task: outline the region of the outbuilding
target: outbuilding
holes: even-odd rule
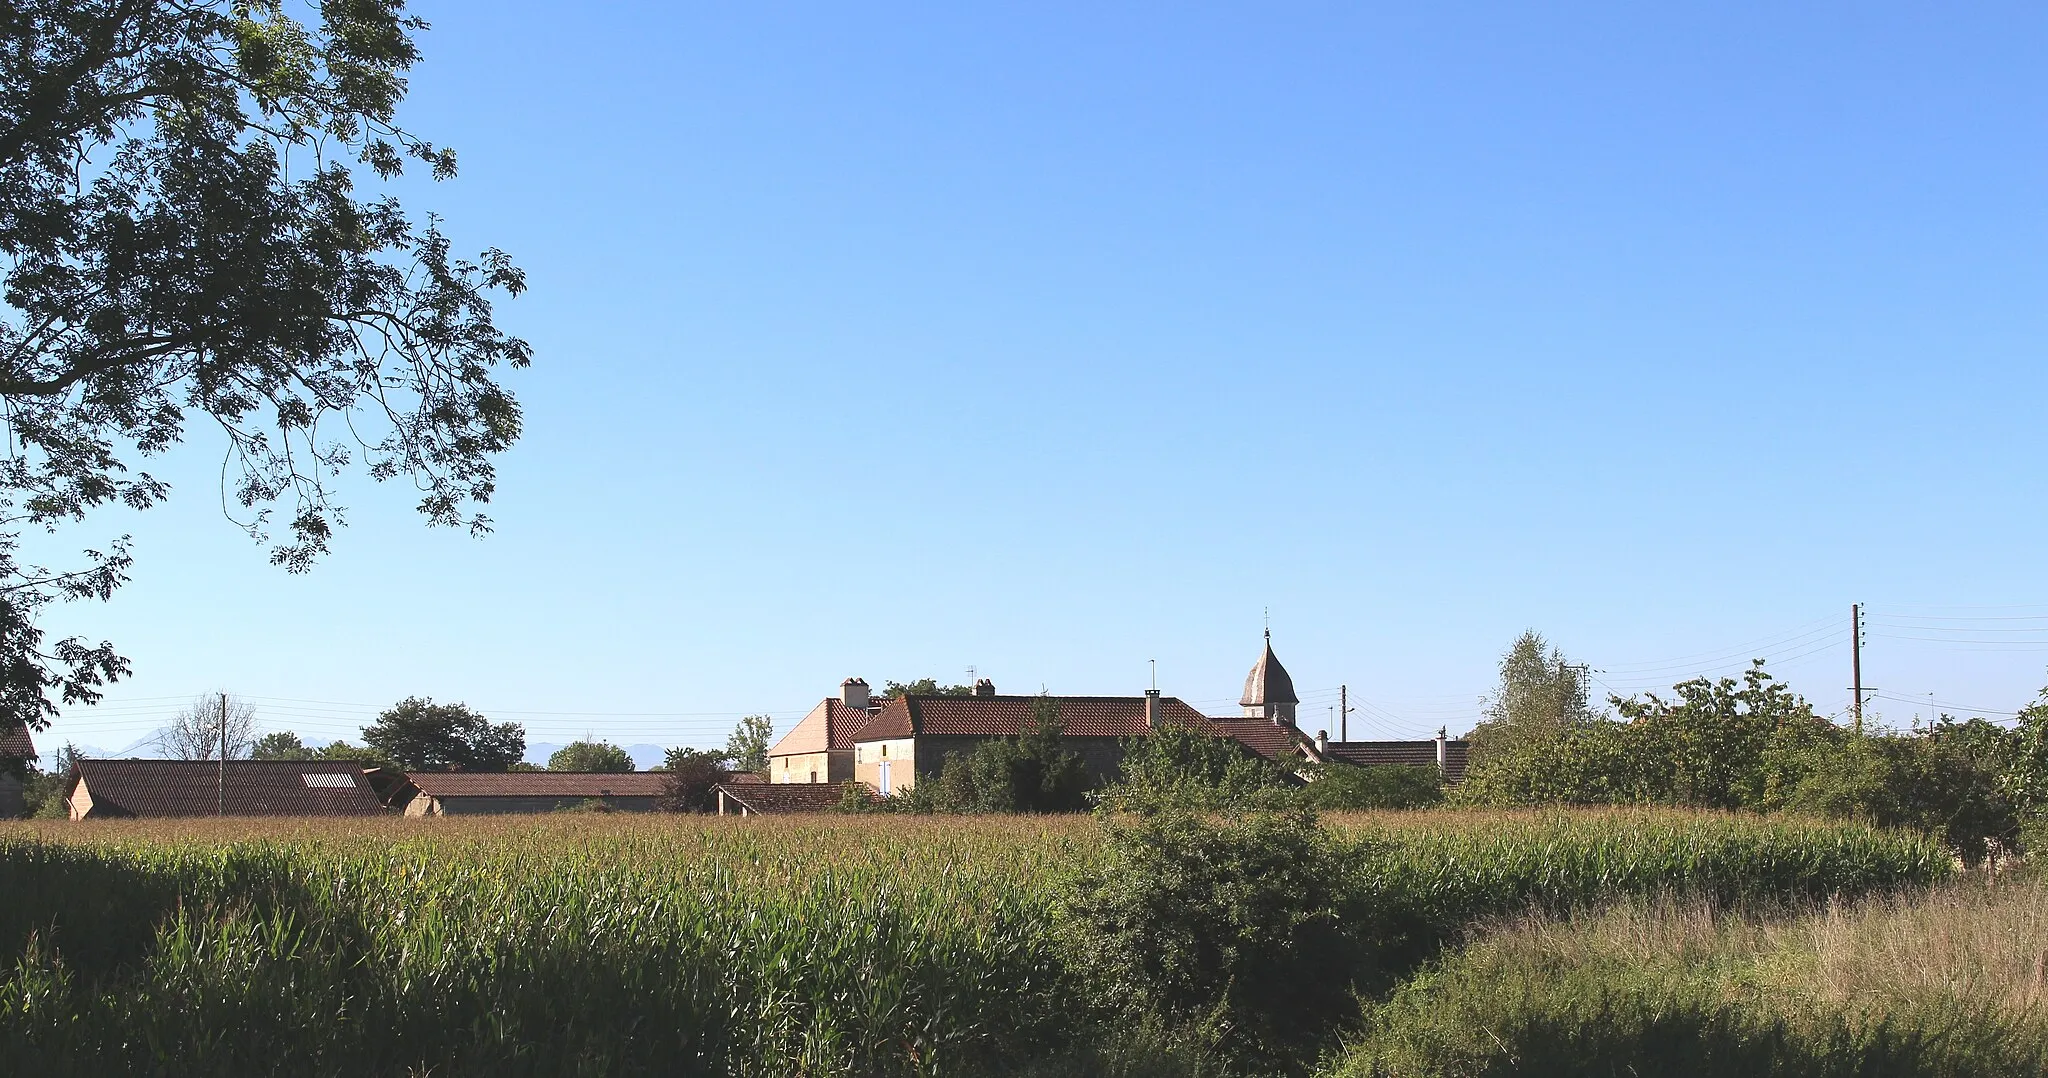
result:
[[[357,763],[341,761],[207,761],[82,759],[76,763],[67,799],[70,817],[75,820],[115,817],[278,816],[377,816],[385,811]]]
[[[667,772],[577,772],[535,771],[495,773],[473,772],[408,772],[406,777],[416,792],[403,810],[406,816],[545,813],[595,802],[613,811],[654,812],[663,793]]]

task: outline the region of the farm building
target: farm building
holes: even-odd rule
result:
[[[24,814],[23,783],[28,765],[36,759],[37,752],[26,726],[17,725],[0,733],[0,818],[12,818]]]
[[[201,761],[85,759],[76,763],[68,796],[70,818],[233,816],[375,816],[385,812],[358,765],[341,761]]]
[[[743,816],[812,813],[828,811],[841,804],[845,796],[843,783],[747,783],[723,784],[717,787],[717,814]]]
[[[842,682],[840,696],[823,699],[770,750],[769,780],[773,783],[835,783],[854,778],[854,737],[872,718],[869,684],[863,679],[849,678]]]
[[[406,777],[415,791],[403,809],[406,816],[544,813],[597,801],[616,811],[655,811],[666,777],[666,772],[570,772],[536,771],[495,773],[473,772],[408,772]]]

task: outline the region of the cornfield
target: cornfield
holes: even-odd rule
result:
[[[217,820],[4,826],[0,835],[0,1056],[20,1073],[564,1074],[887,1075],[993,1073],[1086,1036],[1100,1015],[1078,994],[1055,930],[1063,881],[1099,849],[1099,830],[1086,818],[907,818],[890,816],[793,820],[599,817],[291,822]],[[1453,931],[1473,918],[1534,907],[1568,907],[1623,893],[1694,893],[1716,899],[1856,893],[1940,879],[1949,859],[1929,840],[1846,825],[1782,823],[1699,813],[1416,814],[1332,820],[1370,850],[1365,887],[1392,931],[1419,938]]]

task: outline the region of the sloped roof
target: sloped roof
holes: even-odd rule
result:
[[[1288,673],[1278,659],[1272,648],[1268,630],[1263,652],[1247,676],[1244,693],[1240,705],[1248,707],[1275,704],[1296,704],[1300,702]]]
[[[1362,766],[1394,764],[1414,766],[1435,766],[1437,761],[1435,740],[1408,741],[1330,742],[1327,746],[1327,755],[1339,761]],[[1469,741],[1458,740],[1445,742],[1445,782],[1454,784],[1462,780],[1469,754]]]
[[[772,784],[726,784],[716,787],[729,803],[737,803],[753,813],[766,815],[823,812],[837,806],[845,796],[843,783],[798,783]]]
[[[223,814],[231,816],[303,816],[380,815],[384,811],[357,763],[342,761],[227,761],[225,767],[214,761],[126,760],[84,760],[77,762],[77,772],[91,800],[91,815],[154,817],[205,816]]]
[[[1145,697],[942,696],[922,695],[889,697],[883,707],[854,739],[862,742],[919,735],[939,735],[1000,737],[1017,736],[1031,719],[1038,702],[1049,699],[1059,706],[1061,723],[1066,737],[1140,737],[1150,732],[1145,720]],[[1212,720],[1176,698],[1160,699],[1161,720],[1213,731]]]
[[[10,728],[0,731],[0,763],[9,762],[24,762],[36,759],[38,754],[27,728],[21,725],[16,725]]]
[[[868,710],[850,707],[838,698],[825,698],[815,707],[770,750],[769,755],[778,756],[805,754],[852,747],[855,736],[872,718]]]
[[[437,798],[486,797],[582,798],[619,797],[656,797],[662,794],[667,772],[408,772],[407,777],[422,794]]]
[[[1270,719],[1254,717],[1236,718],[1213,718],[1209,720],[1219,731],[1241,742],[1257,754],[1270,760],[1300,757],[1304,748],[1312,749],[1313,743],[1294,727],[1275,723]]]

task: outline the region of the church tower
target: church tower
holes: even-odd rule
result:
[[[1296,724],[1296,709],[1299,702],[1290,676],[1273,651],[1270,638],[1270,629],[1266,629],[1264,651],[1248,675],[1240,704],[1246,717],[1267,718],[1277,724],[1291,727]]]

